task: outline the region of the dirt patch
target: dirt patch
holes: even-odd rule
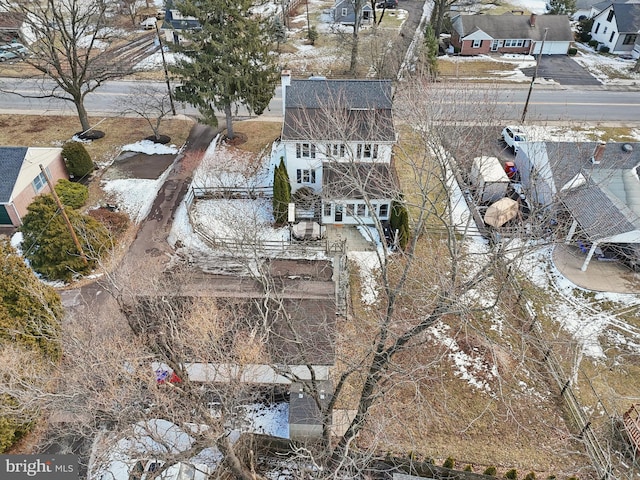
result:
[[[102,178],[108,180],[123,178],[156,179],[172,164],[176,157],[176,154],[159,154],[151,155],[142,153],[130,152],[123,152],[114,162]]]

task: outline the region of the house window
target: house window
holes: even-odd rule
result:
[[[341,15],[342,17],[346,17],[348,14],[348,9],[346,8],[342,8],[341,11]]]
[[[365,204],[357,204],[357,215],[361,217],[365,216],[366,207]]]
[[[389,211],[389,205],[387,204],[380,204],[379,212],[379,216],[380,218],[384,218],[388,217]]]
[[[364,10],[362,13],[362,17],[363,21],[368,21],[370,18],[370,12],[368,10]]]
[[[340,157],[340,158],[345,156],[345,144],[331,144],[330,147],[330,154],[335,157]]]
[[[473,40],[472,47],[473,48],[480,48],[482,45],[482,40]]]
[[[364,144],[357,144],[357,158],[364,158],[368,159],[373,158],[375,159],[378,158],[378,144],[373,144],[368,143]]]
[[[305,143],[296,144],[296,158],[316,158],[316,148],[315,144]]]
[[[297,169],[296,174],[297,183],[316,183],[316,175],[315,170],[311,169]]]
[[[596,27],[594,31],[594,34],[597,34],[599,30],[600,26],[600,23],[598,23],[597,22]]]
[[[633,44],[636,42],[638,35],[636,34],[626,34],[623,40],[623,45],[628,45]]]
[[[34,190],[36,194],[40,192],[44,187],[47,184],[45,175],[42,171],[33,181],[32,183]]]
[[[507,39],[509,40],[505,40],[504,45],[506,47],[520,47],[524,46],[524,40],[522,39]]]
[[[332,214],[332,204],[330,203],[325,203],[324,206],[324,216],[331,216]]]
[[[346,204],[346,215],[351,216],[355,215],[354,214],[355,209],[355,205],[351,203],[352,204]]]
[[[613,31],[610,36],[609,42],[611,43],[612,42],[615,35],[615,31]]]
[[[606,34],[608,30],[608,28],[606,25],[603,30],[603,34]]]
[[[613,18],[614,14],[613,8],[609,13],[607,17],[607,18],[608,23],[609,21],[610,23]]]

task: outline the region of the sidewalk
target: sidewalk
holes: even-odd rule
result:
[[[553,263],[563,276],[579,287],[595,291],[634,294],[640,294],[640,273],[635,273],[621,263],[608,261],[598,261],[595,257],[591,260],[586,271],[580,271],[586,257],[578,247],[563,244],[555,245],[552,256]]]

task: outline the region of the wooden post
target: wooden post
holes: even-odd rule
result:
[[[72,237],[74,243],[85,265],[88,265],[88,261],[71,223],[50,179],[41,163],[39,166],[44,176],[51,191],[51,193],[57,205],[60,210],[63,217]]]

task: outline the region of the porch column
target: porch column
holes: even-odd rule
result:
[[[586,270],[591,259],[597,247],[597,242],[594,242],[591,247],[583,264],[581,268],[581,272],[587,271]]]
[[[564,243],[567,244],[569,244],[572,238],[575,233],[578,223],[575,219],[574,219],[571,226]]]

